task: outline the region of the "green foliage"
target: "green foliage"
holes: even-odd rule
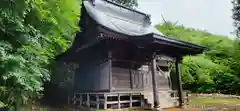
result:
[[[49,64],[53,59],[56,55],[62,52],[68,48],[71,43],[73,39],[73,36],[77,30],[78,32],[77,23],[79,18],[80,4],[81,3],[77,0],[12,0],[2,0],[0,6],[0,74],[0,104],[8,107],[12,107],[17,108],[20,104],[24,104],[27,100],[36,98],[40,97],[41,92],[43,89],[43,82],[50,80]]]
[[[239,50],[240,46],[238,40],[232,40],[227,37],[218,35],[214,35],[204,31],[197,30],[190,28],[186,28],[183,26],[178,26],[168,22],[167,23],[156,26],[156,28],[166,35],[177,39],[202,45],[208,46],[209,50],[207,50],[202,54],[195,56],[190,56],[184,57],[183,61],[182,74],[182,78],[183,82],[189,86],[191,91],[202,92],[215,92],[220,91],[225,93],[234,92],[239,92],[240,74],[239,75],[240,69],[240,54]]]

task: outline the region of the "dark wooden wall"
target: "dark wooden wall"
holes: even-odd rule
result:
[[[76,73],[75,80],[75,91],[80,92],[94,92],[105,91],[109,91],[110,86],[109,85],[109,64],[108,62],[104,62],[100,64],[90,64],[86,67],[79,68]]]
[[[76,72],[75,75],[75,91],[78,92],[92,92],[109,91],[110,87],[109,75],[110,69],[110,65],[108,61],[108,53],[103,42],[98,44],[93,46],[87,49],[89,51],[84,54],[82,54],[82,60],[79,61],[79,67]]]
[[[113,67],[112,70],[112,90],[130,90],[131,88],[131,80],[130,69],[125,68]]]

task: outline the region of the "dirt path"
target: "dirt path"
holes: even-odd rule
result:
[[[170,109],[166,109],[163,111],[202,111],[202,109],[196,108],[190,108],[184,109],[176,108],[172,108]]]

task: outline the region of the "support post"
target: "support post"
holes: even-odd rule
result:
[[[109,90],[112,90],[112,52],[110,51],[108,51],[108,58],[109,72]]]
[[[130,102],[129,105],[131,109],[132,107],[132,93],[128,94],[130,95]]]
[[[140,94],[141,102],[141,108],[145,107],[144,106],[144,95]]]
[[[159,95],[157,86],[156,81],[157,83],[156,76],[156,59],[154,55],[151,62],[151,67],[152,79],[153,93],[154,107],[155,108],[160,108],[159,99]]]
[[[80,99],[79,97],[80,101],[80,106],[82,106],[82,94],[80,94]]]
[[[90,95],[89,94],[85,94],[87,95],[87,107],[90,107]]]
[[[100,105],[99,96],[100,95],[96,94],[96,104],[97,102],[96,106],[97,104],[97,109],[99,109],[99,105],[100,107],[99,103]]]
[[[104,93],[104,109],[107,109],[107,94]]]
[[[131,61],[131,67],[129,71],[130,73],[130,85],[131,89],[135,88],[133,86],[134,83],[133,82],[134,77],[133,79],[133,73],[132,69],[133,67],[133,63]]]
[[[118,94],[118,109],[121,109],[120,98],[120,94],[118,92],[117,96]]]
[[[176,58],[175,64],[176,70],[177,84],[177,88],[179,99],[179,107],[183,108],[184,104],[184,100],[183,91],[181,77],[181,64],[182,58]]]

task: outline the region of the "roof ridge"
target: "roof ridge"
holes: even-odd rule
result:
[[[131,12],[134,13],[144,16],[145,16],[145,20],[146,18],[147,22],[148,20],[151,25],[151,15],[149,14],[147,14],[138,10],[127,7],[118,3],[116,3],[110,0],[86,0],[84,1],[88,1],[92,2],[92,4],[96,3],[97,1],[101,1],[112,5],[116,7],[122,8]]]
[[[109,0],[102,0],[105,1],[111,4],[121,7],[134,12],[144,15],[147,17],[150,17],[150,15],[138,10],[130,8],[120,4],[113,2]]]

